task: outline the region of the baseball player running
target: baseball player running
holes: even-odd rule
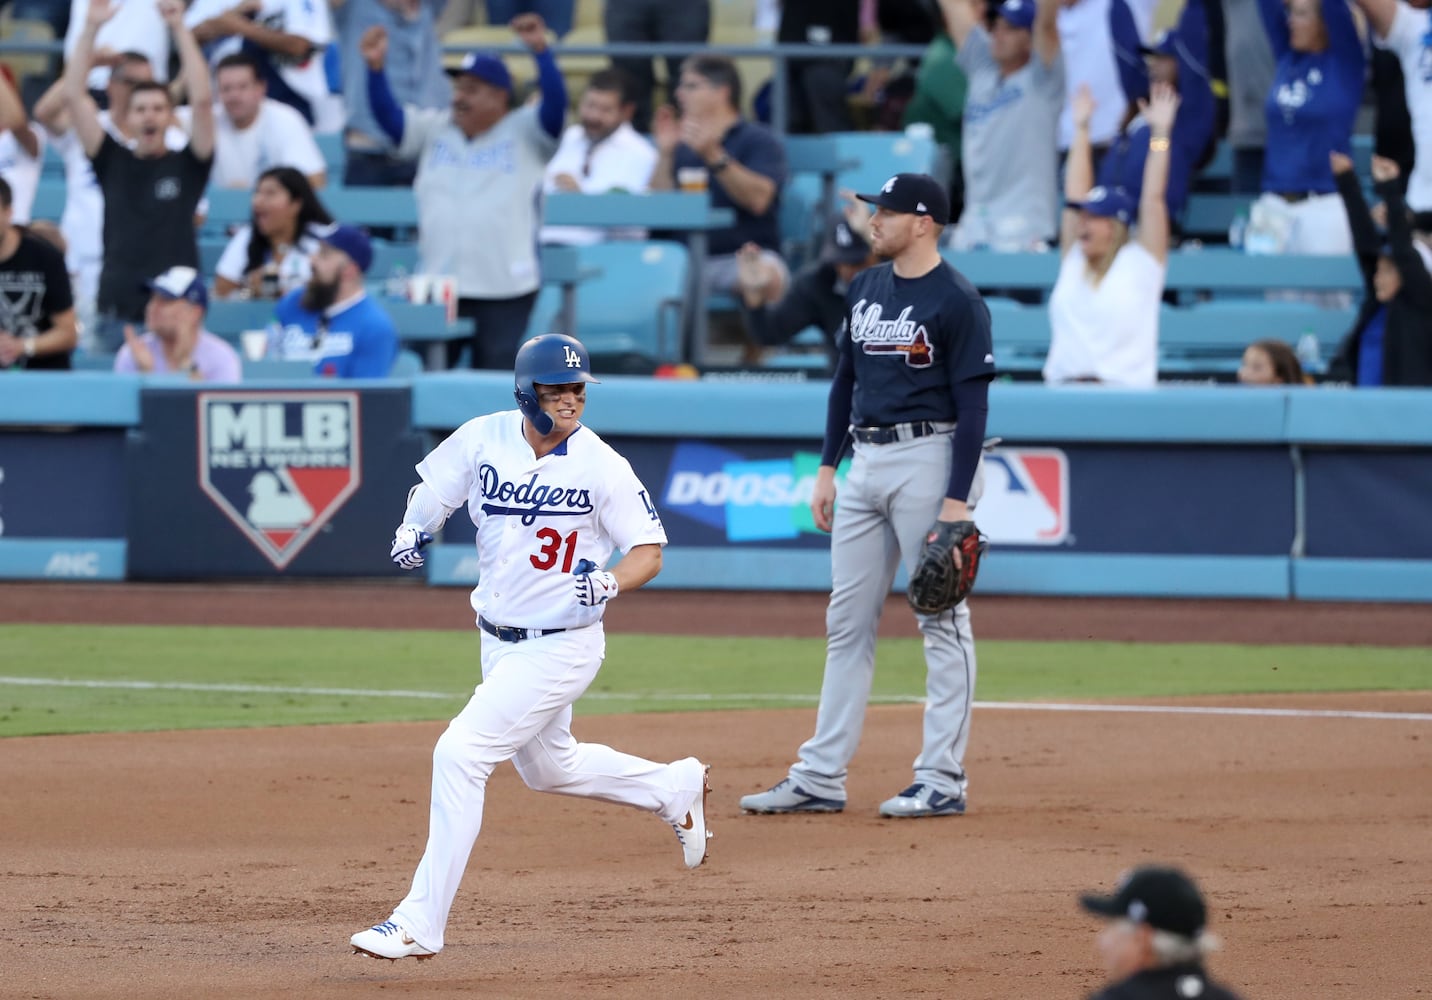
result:
[[[875,666],[876,626],[900,559],[912,570],[932,521],[968,521],[979,488],[975,485],[986,424],[989,383],[994,372],[989,312],[973,285],[942,260],[936,243],[950,213],[944,187],[927,175],[904,173],[891,177],[877,194],[857,196],[875,207],[871,225],[871,249],[890,260],[856,275],[847,293],[848,317],[830,393],[822,458],[810,503],[815,523],[832,532],[833,588],[827,615],[828,647],[815,733],[802,747],[786,778],[767,791],[741,798],[742,810],[757,813],[840,812],[845,807],[847,767],[860,739]],[[927,662],[927,692],[922,750],[914,763],[914,783],[879,806],[882,817],[927,817],[963,814],[966,807],[965,753],[977,670],[967,601],[936,615],[917,614]],[[853,462],[837,506],[834,473],[847,440],[853,440]]]
[[[435,744],[428,841],[409,892],[387,920],[350,938],[354,951],[380,959],[427,958],[442,950],[449,912],[481,825],[486,781],[496,766],[509,758],[532,789],[629,805],[658,815],[674,827],[688,868],[697,868],[706,857],[705,800],[709,767],[693,757],[660,764],[572,738],[572,705],[593,681],[605,655],[602,615],[608,601],[653,579],[660,570],[666,535],[648,494],[626,460],[580,422],[591,372],[589,355],[577,339],[545,334],[520,347],[514,368],[518,409],[480,416],[462,425],[416,467],[421,480],[412,490],[392,547],[393,561],[407,570],[423,565],[422,549],[453,511],[465,504],[476,527],[481,580],[471,596],[482,638],[482,684]],[[616,547],[625,554],[614,570],[601,570]]]

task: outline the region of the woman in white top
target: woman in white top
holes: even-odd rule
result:
[[[310,230],[333,221],[303,173],[292,167],[273,167],[261,173],[253,194],[251,223],[239,228],[226,247],[216,267],[215,293],[219,298],[240,297],[276,299],[307,282],[311,274],[310,259],[320,245]]]
[[[1062,265],[1050,300],[1051,345],[1042,374],[1048,383],[1090,382],[1122,387],[1153,387],[1157,380],[1158,317],[1165,284],[1170,225],[1165,199],[1171,131],[1179,103],[1177,92],[1168,84],[1155,84],[1149,102],[1141,102],[1141,110],[1150,128],[1150,144],[1138,206],[1122,188],[1092,187],[1093,170],[1088,129],[1095,105],[1086,87],[1073,100],[1074,134],[1066,166],[1065,205],[1061,226]],[[1131,238],[1130,229],[1137,210],[1138,229]]]

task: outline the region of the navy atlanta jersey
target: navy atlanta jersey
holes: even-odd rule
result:
[[[856,276],[847,293],[847,320],[838,346],[855,375],[850,420],[855,426],[885,426],[917,420],[955,421],[954,386],[960,382],[994,375],[990,313],[980,294],[967,279],[943,262],[922,277],[910,279],[895,276],[891,262],[869,268]]]

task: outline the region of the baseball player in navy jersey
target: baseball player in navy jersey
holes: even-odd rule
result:
[[[515,367],[517,409],[478,417],[461,426],[416,466],[419,476],[391,549],[394,562],[408,570],[423,564],[422,549],[454,510],[465,505],[476,527],[481,579],[471,598],[482,634],[480,686],[435,745],[428,840],[409,892],[387,920],[351,937],[354,951],[381,959],[428,958],[442,950],[450,909],[480,828],[487,779],[498,764],[510,758],[529,788],[629,805],[656,814],[674,827],[688,869],[700,866],[706,855],[705,802],[708,766],[693,757],[659,764],[596,744],[576,742],[571,732],[572,705],[593,681],[605,655],[602,616],[609,601],[650,581],[660,570],[666,535],[648,494],[627,461],[581,423],[587,383],[594,381],[587,352],[577,340],[563,335],[543,335],[518,350]],[[601,570],[616,547],[625,555],[612,571]]]
[[[902,173],[890,178],[878,193],[857,196],[876,207],[871,220],[871,248],[889,261],[857,274],[847,292],[848,316],[830,392],[822,457],[810,505],[816,523],[832,533],[833,588],[827,615],[827,657],[814,736],[803,744],[786,778],[767,791],[741,798],[742,809],[754,813],[839,812],[845,807],[847,767],[860,739],[874,672],[877,623],[901,559],[910,572],[933,521],[968,521],[980,487],[977,482],[987,415],[988,385],[994,373],[989,311],[976,289],[941,258],[936,244],[950,213],[944,187],[928,175]],[[966,807],[965,755],[977,668],[967,601],[938,615],[916,615],[928,665],[923,747],[914,762],[914,782],[879,806],[882,817],[927,817],[963,814]],[[854,458],[837,504],[834,471],[848,442]]]

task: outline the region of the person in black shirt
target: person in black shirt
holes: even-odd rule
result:
[[[782,295],[790,273],[780,253],[779,204],[788,171],[784,145],[768,128],[744,119],[741,113],[741,80],[734,61],[722,55],[702,54],[684,60],[676,93],[680,117],[668,106],[659,107],[653,119],[652,138],[660,154],[650,182],[651,190],[708,190],[712,207],[734,210],[734,224],[707,232],[709,252],[704,268],[705,289],[712,294],[738,294],[738,250],[749,242],[760,247],[764,262],[781,274],[780,287],[773,295]],[[752,353],[755,346],[748,329],[740,331]],[[697,344],[698,352],[708,345]]]
[[[190,30],[183,23],[185,8],[181,0],[161,0],[160,11],[176,42],[192,114],[189,146],[177,152],[168,150],[164,136],[174,113],[167,89],[155,82],[134,84],[128,112],[130,134],[137,136],[132,149],[116,141],[103,127],[84,81],[98,30],[118,9],[106,0],[92,0],[78,43],[66,66],[65,98],[71,121],[105,196],[103,261],[97,299],[97,343],[111,352],[120,347],[124,322],[142,322],[148,298],[144,283],[172,266],[200,267],[194,217],[208,180],[214,149],[214,123],[208,66]]]
[[[48,242],[13,225],[11,221],[12,192],[8,183],[0,177],[0,369],[23,368],[30,370],[67,369],[71,368],[71,353],[78,342],[71,287],[63,253]]]
[[[816,526],[832,533],[832,591],[827,618],[827,655],[815,735],[803,745],[787,777],[770,790],[741,799],[742,810],[759,813],[838,812],[844,808],[847,767],[859,743],[875,665],[876,627],[900,561],[911,571],[933,521],[968,521],[980,488],[976,481],[987,418],[989,384],[995,372],[988,307],[971,283],[941,258],[937,243],[950,215],[945,186],[926,174],[901,173],[890,178],[878,193],[857,196],[876,207],[870,230],[872,251],[890,260],[857,274],[847,294],[848,313],[830,393],[823,450],[810,505]],[[921,753],[914,762],[914,783],[880,805],[881,816],[915,818],[961,815],[965,811],[967,778],[962,760],[968,743],[976,667],[968,601],[936,615],[916,614],[927,662],[927,696]],[[837,504],[836,470],[847,443],[853,440],[853,458]]]
[[[791,280],[789,288],[783,297],[772,297],[770,289],[780,287],[781,273],[767,266],[758,247],[749,243],[737,253],[742,300],[748,310],[747,321],[757,343],[763,346],[774,346],[787,343],[797,334],[811,327],[817,328],[825,335],[832,364],[836,356],[836,337],[846,318],[845,294],[856,275],[878,261],[865,238],[845,217],[832,224],[821,258],[802,268]],[[866,214],[861,206],[857,211]]]
[[[849,131],[854,127],[847,101],[848,82],[855,61],[847,58],[796,59],[789,63],[788,131],[792,133],[821,133]],[[859,0],[783,0],[777,35],[779,44],[806,44],[816,48],[832,44],[853,45],[859,42]]]
[[[1089,1000],[1238,1000],[1237,994],[1210,979],[1202,964],[1213,943],[1206,931],[1206,906],[1200,891],[1184,872],[1169,867],[1143,866],[1128,873],[1112,896],[1089,894],[1081,896],[1083,909],[1110,920],[1098,936],[1098,947],[1111,981],[1106,987],[1092,994]]]

